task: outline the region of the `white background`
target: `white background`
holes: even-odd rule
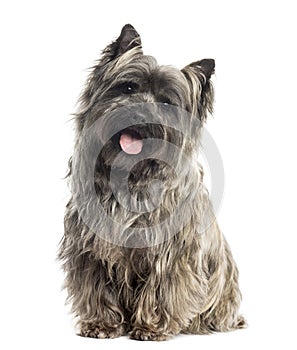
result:
[[[1,349],[65,349],[168,348],[176,345],[193,349],[243,349],[280,347],[286,349],[296,349],[296,232],[296,176],[296,138],[297,128],[296,87],[297,69],[296,36],[297,30],[295,1],[152,1],[11,1],[1,2],[0,19],[1,148],[1,276],[0,289]],[[181,68],[192,61],[208,57],[216,58],[216,101],[214,117],[209,120],[207,127],[217,143],[223,159],[226,177],[225,194],[218,220],[230,244],[240,270],[240,279],[243,296],[242,311],[251,325],[247,330],[209,336],[179,336],[166,343],[140,343],[124,337],[114,340],[85,339],[75,336],[71,316],[64,305],[65,293],[60,292],[63,276],[55,259],[58,242],[62,236],[64,207],[69,194],[64,176],[68,159],[72,152],[73,130],[70,118],[75,109],[75,103],[86,78],[87,70],[99,56],[100,51],[117,36],[125,23],[132,23],[141,35],[145,53],[152,54],[163,64],[171,64]]]

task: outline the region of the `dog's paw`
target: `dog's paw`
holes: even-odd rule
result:
[[[243,316],[241,314],[238,318],[236,326],[236,328],[241,329],[247,328],[248,326],[247,322]]]
[[[121,336],[125,334],[125,329],[124,325],[114,325],[110,326],[102,323],[90,322],[82,322],[81,325],[81,329],[79,335],[83,337],[87,337],[103,339],[108,338],[116,338]]]
[[[171,337],[167,334],[164,334],[164,333],[147,330],[146,329],[134,328],[130,333],[130,338],[135,340],[148,341],[148,340],[153,341],[164,341],[169,339]]]

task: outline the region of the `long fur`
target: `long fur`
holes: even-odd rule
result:
[[[65,282],[74,315],[78,319],[81,335],[90,337],[113,338],[129,332],[131,338],[143,340],[162,340],[179,333],[207,334],[216,331],[226,331],[244,327],[245,321],[238,313],[241,297],[238,285],[238,271],[229,248],[215,220],[208,194],[203,185],[203,172],[196,161],[202,124],[212,110],[213,88],[209,79],[214,69],[214,63],[211,59],[195,62],[181,70],[166,66],[159,66],[153,57],[143,55],[139,36],[132,26],[125,26],[120,37],[104,50],[101,59],[94,68],[88,80],[80,101],[80,108],[76,115],[76,145],[70,166],[69,176],[72,193],[72,197],[67,206],[65,217],[65,231],[59,253],[66,276]],[[136,198],[144,195],[148,179],[153,177],[162,180],[165,185],[160,193],[160,206],[152,212],[142,213],[132,212],[118,205],[109,184],[110,169],[117,153],[113,141],[107,142],[97,160],[93,184],[81,183],[78,174],[84,164],[81,155],[80,140],[85,130],[91,127],[100,117],[123,107],[138,103],[155,103],[166,94],[171,103],[187,111],[194,118],[200,118],[199,126],[195,131],[196,139],[192,144],[180,139],[174,130],[152,125],[149,132],[168,140],[175,140],[191,160],[191,165],[183,170],[177,180],[166,165],[157,161],[142,161],[129,178],[129,188],[136,193]],[[113,219],[122,223],[124,227],[153,227],[173,212],[181,196],[191,198],[191,218],[179,232],[158,244],[158,237],[165,232],[159,232],[158,227],[149,231],[149,237],[141,238],[150,242],[147,247],[128,246],[126,241],[138,238],[124,236],[124,232],[118,232],[123,244],[119,245],[95,233],[83,220],[78,210],[77,197],[88,186],[95,186],[98,200]],[[129,80],[147,88],[132,95],[124,95],[119,92],[119,86]],[[96,218],[102,230],[108,232],[104,219]],[[143,203],[148,205],[148,198]]]

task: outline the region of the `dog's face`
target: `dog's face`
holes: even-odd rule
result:
[[[81,99],[81,110],[77,117],[78,129],[79,133],[95,125],[98,120],[102,119],[99,129],[99,136],[104,144],[101,154],[102,159],[105,165],[110,166],[121,151],[126,159],[118,165],[124,167],[128,160],[146,151],[146,157],[153,156],[161,147],[157,144],[153,145],[144,141],[150,139],[165,140],[181,148],[188,144],[188,154],[198,141],[200,128],[208,113],[212,111],[213,93],[209,79],[214,70],[214,60],[207,59],[192,63],[181,70],[168,66],[159,66],[153,57],[144,55],[142,51],[140,36],[131,25],[125,25],[118,39],[106,47],[99,62],[94,68]],[[192,144],[185,142],[185,133],[191,136]]]

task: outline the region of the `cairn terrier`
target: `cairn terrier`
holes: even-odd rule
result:
[[[105,48],[100,59],[91,72],[81,97],[79,111],[75,114],[76,126],[76,140],[74,153],[69,163],[69,178],[72,196],[67,206],[65,218],[65,232],[59,250],[59,258],[62,262],[66,277],[65,284],[74,315],[78,320],[80,336],[99,338],[113,338],[128,334],[134,340],[165,340],[180,333],[201,334],[238,329],[245,326],[245,319],[238,314],[241,296],[238,284],[238,271],[228,245],[217,224],[208,194],[203,184],[203,171],[197,160],[203,122],[212,111],[213,99],[213,89],[210,79],[215,67],[214,59],[205,59],[191,63],[181,70],[168,66],[159,66],[154,58],[143,54],[139,35],[131,25],[124,25],[119,38]]]

